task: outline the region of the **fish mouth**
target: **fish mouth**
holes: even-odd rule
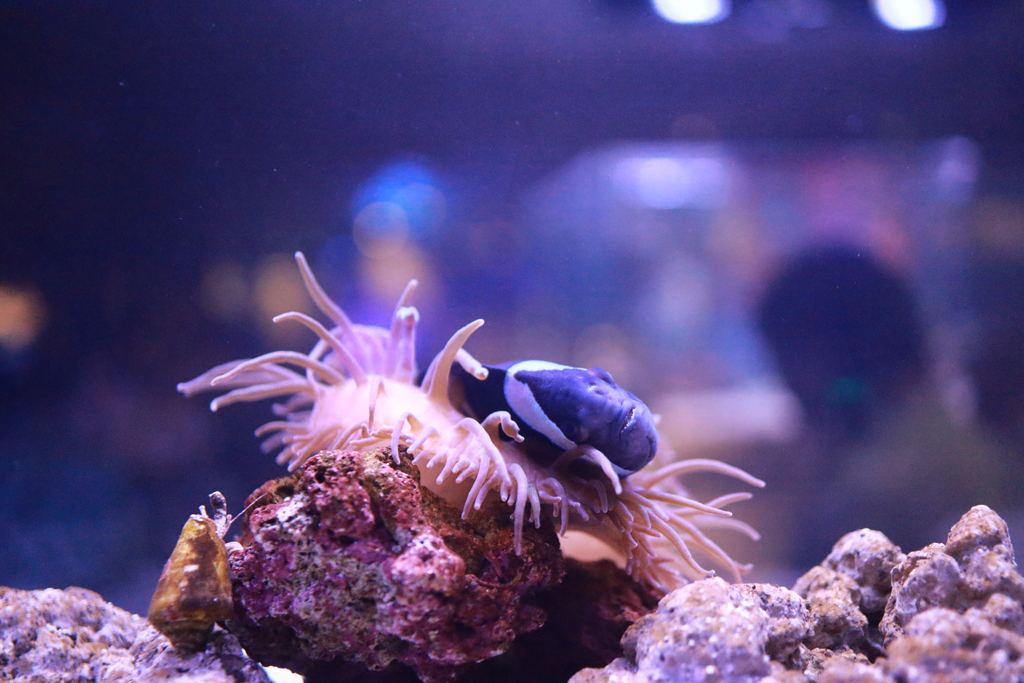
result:
[[[636,417],[637,407],[635,406],[631,406],[619,430],[619,434],[622,435],[626,433],[632,426],[636,424]]]

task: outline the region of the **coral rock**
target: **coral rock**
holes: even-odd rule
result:
[[[866,614],[882,614],[891,590],[891,573],[893,568],[905,559],[905,554],[882,533],[869,529],[862,529],[844,535],[835,545],[821,566],[848,576],[858,585],[860,596],[860,609]]]
[[[843,535],[820,566],[813,568],[796,582],[793,590],[808,601],[813,633],[806,641],[808,649],[805,665],[808,671],[815,673],[837,654],[845,655],[853,663],[882,652],[882,639],[876,626],[881,617],[891,589],[890,573],[894,567],[905,559],[905,555],[880,532],[863,529]]]
[[[807,641],[807,647],[835,650],[845,648],[860,649],[868,642],[869,620],[860,608],[861,588],[852,577],[821,566],[812,569],[797,581],[793,591],[807,600],[813,626],[813,634]]]
[[[729,587],[718,579],[704,580],[671,593],[662,600],[656,612],[641,619],[628,630],[622,641],[627,654],[603,669],[583,669],[572,681],[576,683],[669,683],[673,681],[757,681],[761,683],[945,683],[971,682],[1018,683],[1024,679],[1024,580],[1016,570],[1012,545],[1004,521],[988,507],[978,506],[967,512],[948,534],[947,544],[934,544],[905,555],[878,531],[862,530],[843,536],[823,563],[799,579],[792,592],[768,586],[742,585]]]
[[[741,584],[732,587],[732,590],[747,593],[759,600],[761,608],[766,613],[768,631],[764,646],[765,652],[774,662],[788,662],[798,655],[801,644],[812,635],[806,603],[795,599],[794,592],[787,589],[767,584]]]
[[[1002,594],[1019,603],[1024,599],[1024,580],[1016,570],[1011,542],[1005,522],[987,506],[976,506],[964,515],[950,531],[946,544],[932,544],[919,551],[911,553],[892,572],[892,592],[880,627],[888,642],[904,634],[905,628],[916,615],[933,607],[946,607],[961,613],[972,607],[983,607],[993,594]]]
[[[764,585],[729,585],[718,577],[699,581],[672,592],[660,602],[657,612],[641,619],[628,630],[622,639],[626,657],[617,660],[603,670],[585,669],[572,679],[573,683],[607,683],[727,681],[738,683],[759,681],[773,674],[768,652],[787,659],[809,632],[806,608],[799,596],[785,589]]]
[[[906,560],[893,570],[894,589],[890,596],[885,615],[880,627],[888,642],[903,634],[903,628],[919,613],[932,607],[959,605],[965,589],[957,561],[945,554],[942,544],[934,543],[920,550],[909,553]]]
[[[28,591],[0,588],[0,680],[15,680],[21,683],[133,683],[137,681],[165,681],[179,683],[269,683],[264,671],[246,656],[235,638],[222,630],[216,630],[206,648],[199,652],[186,652],[177,649],[142,618],[105,602],[97,593],[73,587],[66,590],[51,589]]]
[[[906,628],[906,636],[897,640],[891,645],[885,668],[893,681],[928,681],[938,683],[957,683],[965,681],[1011,682],[1024,680],[1024,637],[996,626],[980,612],[972,609],[963,614],[947,608],[930,608],[917,615]]]
[[[230,625],[250,654],[264,662],[304,671],[336,659],[381,671],[396,661],[412,667],[423,680],[448,680],[463,666],[493,657],[507,650],[518,634],[532,631],[543,624],[543,612],[522,599],[559,582],[565,570],[552,525],[524,529],[522,555],[514,553],[512,524],[506,506],[498,501],[462,519],[460,512],[418,484],[418,474],[403,455],[403,465],[395,466],[387,448],[366,453],[326,451],[308,460],[294,475],[267,483],[249,499],[262,502],[249,513],[240,541],[243,547],[229,556],[234,576],[236,614]]]
[[[129,651],[131,656],[130,665],[125,660],[105,666],[96,683],[134,683],[138,681],[165,681],[177,683],[270,683],[262,667],[248,658],[235,637],[221,629],[215,629],[202,650],[196,651],[178,648],[152,626],[148,625],[139,632]]]
[[[72,682],[91,680],[94,660],[104,655],[125,654],[146,621],[107,603],[97,593],[72,586],[66,590],[49,589],[30,592],[0,587],[0,676],[2,680]]]

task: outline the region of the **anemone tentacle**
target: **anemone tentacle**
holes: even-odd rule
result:
[[[337,357],[341,365],[358,384],[366,383],[366,375],[361,365],[350,351],[342,344],[340,340],[316,320],[302,313],[296,312],[288,312],[276,316],[272,319],[274,323],[293,320],[306,326],[318,335],[327,349],[333,352]],[[311,353],[310,358],[316,360],[318,355]]]

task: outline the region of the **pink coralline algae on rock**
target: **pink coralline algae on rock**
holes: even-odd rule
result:
[[[515,553],[512,521],[486,507],[462,520],[460,511],[418,484],[418,473],[402,450],[402,464],[396,465],[387,448],[367,452],[323,452],[309,459],[291,476],[269,482],[249,497],[257,504],[248,515],[238,548],[230,556],[237,613],[229,625],[251,655],[263,662],[306,671],[328,661],[357,662],[370,669],[381,670],[396,662],[410,666],[423,681],[451,680],[462,667],[502,654],[518,635],[541,627],[545,613],[522,599],[559,582],[565,570],[552,525],[523,529],[521,554]]]
[[[906,556],[878,531],[860,530],[842,537],[826,560],[799,579],[793,591],[766,585],[727,585],[719,579],[705,579],[668,594],[655,612],[639,620],[623,636],[625,655],[603,669],[585,669],[572,678],[573,683],[693,683],[1019,683],[1024,680],[1024,579],[1017,571],[1006,523],[988,507],[976,505],[951,530],[945,544],[936,543]]]

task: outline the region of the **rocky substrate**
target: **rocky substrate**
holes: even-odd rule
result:
[[[235,612],[194,652],[178,650],[142,618],[118,609],[85,589],[26,591],[0,588],[0,681],[71,683],[146,681],[264,683],[267,676],[254,660],[300,670],[310,683],[376,682],[499,683],[510,681],[596,683],[807,683],[1024,682],[1024,579],[1017,571],[1006,523],[985,505],[970,509],[950,531],[946,542],[905,554],[880,532],[864,529],[843,536],[823,563],[800,578],[792,590],[766,584],[729,584],[717,577],[695,582],[662,597],[640,587],[612,563],[584,563],[562,558],[550,523],[526,532],[523,555],[515,555],[507,515],[485,509],[467,518],[418,485],[416,470],[384,453],[332,453],[318,454],[293,475],[270,482],[256,492],[238,544],[229,551]]]
[[[105,602],[97,593],[81,588],[24,591],[0,587],[0,680],[21,683],[135,683],[139,682],[196,683],[270,683],[262,668],[246,657],[236,639],[221,629],[215,630],[203,650],[194,653],[178,650],[143,618]]]
[[[1024,682],[1024,580],[1017,571],[1006,523],[987,506],[975,506],[950,530],[946,544],[936,543],[906,555],[878,531],[856,530],[840,539],[824,562],[800,578],[792,590],[765,584],[730,585],[716,577],[696,582],[664,596],[656,611],[635,622],[621,639],[625,655],[602,669],[583,669],[572,678],[572,683],[772,683],[907,683]]]

